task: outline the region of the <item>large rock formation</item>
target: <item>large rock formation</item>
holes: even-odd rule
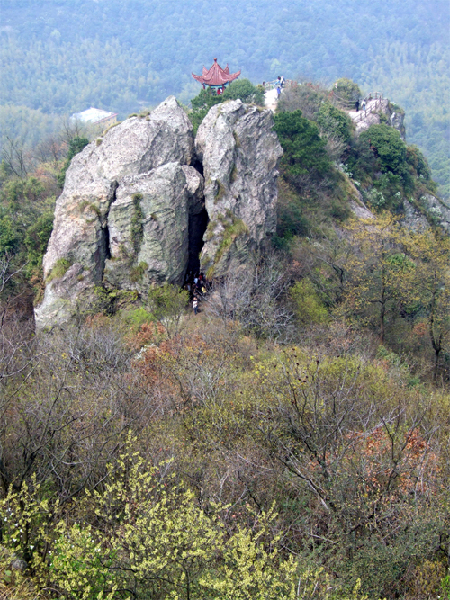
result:
[[[405,139],[405,131],[404,122],[405,112],[398,108],[388,100],[380,97],[376,98],[369,97],[365,102],[364,108],[361,108],[358,112],[350,110],[349,115],[355,124],[355,129],[357,136],[374,124],[386,123],[399,131],[402,139]]]
[[[131,118],[113,128],[74,157],[68,170],[64,190],[57,202],[54,227],[43,263],[46,286],[43,302],[35,309],[36,323],[39,328],[65,322],[92,303],[96,288],[131,290],[145,296],[150,285],[166,282],[181,284],[187,270],[200,267],[199,255],[203,245],[203,233],[207,240],[202,250],[201,267],[221,275],[229,265],[243,264],[250,250],[263,246],[266,239],[275,229],[276,163],[282,151],[272,127],[272,113],[237,101],[215,106],[200,127],[195,150],[191,123],[174,97],[170,97],[147,116]]]
[[[239,100],[214,106],[200,125],[195,142],[196,152],[203,165],[203,173],[205,180],[205,205],[210,221],[205,235],[201,258],[202,269],[213,275],[222,275],[229,269],[245,262],[249,252],[264,246],[268,236],[275,232],[277,190],[276,186],[277,162],[283,151],[273,130],[273,112],[251,105],[245,105]]]

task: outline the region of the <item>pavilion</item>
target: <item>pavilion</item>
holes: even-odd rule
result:
[[[204,89],[208,86],[219,94],[223,93],[227,85],[239,77],[241,70],[236,73],[230,75],[228,64],[223,70],[217,62],[217,58],[214,58],[214,63],[208,71],[203,65],[202,75],[200,76],[192,74],[194,79],[202,84]]]

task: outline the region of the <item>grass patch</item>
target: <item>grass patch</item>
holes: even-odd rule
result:
[[[131,268],[130,273],[130,280],[131,282],[136,283],[142,280],[144,276],[148,269],[148,264],[145,262],[140,262],[139,264]]]
[[[66,258],[59,258],[52,269],[49,274],[45,282],[48,283],[52,280],[62,278],[66,273],[72,264],[72,262]]]
[[[122,122],[118,121],[112,124],[103,131],[103,135],[104,135],[115,127],[119,125]]]
[[[230,182],[233,183],[237,180],[238,176],[238,170],[236,164],[233,164],[233,166],[230,173]]]
[[[226,191],[225,187],[221,182],[220,180],[217,180],[218,185],[218,189],[215,195],[214,204],[218,203],[225,195]]]
[[[217,265],[221,259],[238,237],[249,233],[246,224],[242,220],[238,218],[228,210],[226,216],[219,215],[218,218],[224,228],[222,233],[219,247],[214,258],[214,264]]]
[[[84,200],[79,205],[79,209],[81,214],[82,213],[87,209],[95,213],[100,219],[101,217],[101,212],[99,208],[94,203]]]

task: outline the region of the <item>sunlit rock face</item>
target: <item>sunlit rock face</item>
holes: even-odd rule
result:
[[[398,130],[404,141],[406,135],[404,121],[405,114],[401,109],[397,109],[388,99],[378,98],[368,98],[358,111],[350,111],[349,114],[355,124],[356,135],[360,135],[364,131],[368,129],[373,125],[383,123],[387,124]]]
[[[112,128],[74,157],[67,172],[65,187],[56,204],[54,227],[43,263],[46,285],[43,300],[35,310],[37,328],[49,327],[66,322],[95,304],[98,290],[128,290],[144,298],[150,287],[166,282],[182,285],[187,271],[203,269],[217,275],[225,273],[228,268],[245,263],[250,251],[264,248],[276,225],[276,164],[283,151],[273,130],[272,112],[236,101],[213,107],[201,126],[194,145],[192,126],[186,114],[172,96],[146,116],[131,118]]]
[[[282,154],[282,148],[273,129],[273,113],[255,106],[243,104],[240,100],[214,106],[200,125],[195,142],[196,153],[203,166],[205,206],[209,217],[209,224],[205,234],[201,258],[201,268],[213,275],[222,275],[230,268],[234,268],[246,262],[249,252],[264,248],[270,236],[275,232],[277,189],[276,182],[278,161]]]

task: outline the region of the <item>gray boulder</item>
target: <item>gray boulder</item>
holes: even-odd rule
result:
[[[405,139],[405,132],[404,121],[405,113],[401,110],[395,107],[388,99],[378,98],[374,98],[366,101],[365,110],[354,111],[350,111],[349,114],[355,124],[356,135],[360,135],[363,131],[368,130],[370,126],[384,122],[398,130],[403,140]]]
[[[182,166],[174,161],[154,169],[147,174],[124,177],[117,191],[116,201],[112,204],[108,220],[110,243],[110,255],[106,262],[103,276],[104,282],[118,289],[135,289],[144,293],[151,283],[162,283],[166,281],[182,285],[189,257],[189,215],[203,210],[203,181],[201,175],[192,167]]]
[[[64,322],[80,310],[80,305],[88,306],[94,298],[94,287],[106,283],[105,273],[117,284],[126,269],[126,276],[120,286],[129,289],[140,289],[139,282],[162,281],[181,282],[183,270],[187,267],[189,214],[198,209],[202,187],[202,179],[192,166],[194,142],[191,123],[172,95],[145,118],[131,118],[113,128],[74,157],[67,172],[64,189],[56,204],[54,227],[43,263],[46,286],[42,302],[35,310],[37,328]],[[117,275],[111,276],[111,262],[117,261]],[[148,264],[148,272],[143,273],[144,264]],[[134,199],[142,196],[143,200],[136,203]],[[123,227],[119,236],[118,223]],[[165,226],[167,237],[161,233]],[[140,239],[133,242],[133,235]]]
[[[204,237],[204,244],[201,255],[201,268],[210,274],[221,275],[228,270],[246,262],[250,251],[261,249],[266,245],[268,237],[275,232],[277,189],[276,185],[277,163],[282,154],[282,148],[273,129],[273,113],[255,106],[244,104],[239,100],[213,106],[200,126],[195,141],[197,156],[202,163],[205,182],[205,205],[210,221]]]
[[[218,276],[246,262],[251,250],[263,250],[276,225],[277,161],[283,152],[273,129],[272,111],[234,101],[213,107],[200,126],[194,148],[192,125],[182,109],[171,96],[146,117],[129,119],[113,128],[74,157],[68,170],[64,189],[57,202],[54,227],[43,263],[46,286],[43,300],[35,310],[36,326],[40,328],[62,324],[105,298],[98,289],[132,291],[145,297],[150,286],[167,282],[181,285],[187,270],[199,269],[199,253],[201,257],[200,268]],[[203,177],[194,165],[203,170]]]

